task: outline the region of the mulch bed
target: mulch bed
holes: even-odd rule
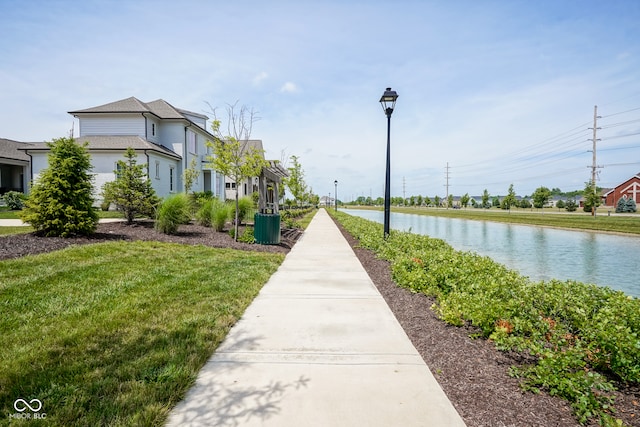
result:
[[[39,237],[33,233],[19,234],[0,237],[0,260],[53,251],[65,248],[69,246],[122,240],[129,241],[139,240],[189,244],[199,244],[211,247],[253,251],[287,253],[295,243],[302,231],[296,230],[283,230],[283,236],[279,245],[260,245],[235,242],[228,232],[217,232],[213,229],[193,224],[181,225],[175,235],[164,234],[154,229],[152,221],[137,221],[132,225],[127,225],[123,222],[100,223],[95,234],[88,236],[83,236],[67,238],[53,237]],[[244,227],[240,226],[238,235],[241,235]]]
[[[392,281],[389,263],[376,257],[372,252],[358,247],[358,242],[337,223],[339,228],[400,323],[447,395],[469,427],[580,427],[567,402],[544,393],[536,394],[521,391],[517,380],[508,375],[509,366],[528,362],[522,355],[498,351],[489,340],[469,338],[474,329],[453,327],[438,319],[431,308],[435,300],[399,287]],[[165,235],[154,230],[152,221],[138,221],[132,227],[120,222],[99,224],[97,233],[89,237],[59,238],[39,237],[32,233],[0,237],[0,259],[7,259],[62,249],[69,246],[119,240],[142,240],[204,245],[213,247],[243,250],[287,253],[302,233],[298,230],[284,230],[280,245],[259,245],[234,242],[229,234],[192,224],[181,226],[177,235]],[[640,389],[634,385],[616,393],[616,416],[630,426],[640,426]],[[598,425],[595,419],[588,427]]]

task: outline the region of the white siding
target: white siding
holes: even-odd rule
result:
[[[99,116],[83,117],[80,118],[80,137],[88,135],[136,135],[145,138],[145,118],[141,115],[137,116],[107,115],[97,115]]]

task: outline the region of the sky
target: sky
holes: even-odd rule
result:
[[[486,189],[492,195],[505,195],[511,183],[518,195],[528,195],[541,186],[569,191],[583,189],[592,174],[594,109],[597,104],[596,157],[599,187],[613,187],[640,171],[640,3],[636,0],[436,0],[353,1],[345,0],[198,1],[132,0],[0,0],[0,137],[25,142],[47,141],[68,135],[75,119],[67,112],[97,106],[133,96],[145,102],[162,99],[176,107],[209,115],[213,106],[224,122],[226,105],[246,106],[258,112],[251,138],[262,139],[267,158],[283,160],[288,167],[294,154],[300,160],[306,181],[315,194],[334,196],[337,179],[339,200],[384,195],[387,133],[387,119],[378,101],[387,86],[399,94],[391,120],[391,196],[480,195]]]

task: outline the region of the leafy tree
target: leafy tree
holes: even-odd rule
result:
[[[263,152],[249,145],[249,141],[253,124],[256,119],[254,111],[244,106],[237,113],[234,105],[227,105],[228,125],[226,134],[221,131],[221,122],[213,109],[214,119],[211,126],[215,141],[207,141],[207,145],[213,149],[213,156],[207,156],[207,160],[214,170],[236,182],[235,193],[235,209],[236,215],[234,223],[234,240],[238,240],[238,212],[239,196],[238,191],[239,183],[248,178],[260,175],[263,167],[267,166]]]
[[[546,187],[542,186],[537,188],[532,195],[533,202],[533,206],[537,208],[544,208],[551,196],[551,191]]]
[[[122,211],[128,225],[132,224],[136,216],[141,215],[153,217],[159,201],[152,186],[147,174],[145,165],[141,164],[137,165],[137,154],[133,148],[128,147],[124,153],[125,160],[117,160],[118,169],[114,172],[116,175],[116,180],[103,184],[103,195],[105,202],[114,203],[118,210]]]
[[[417,206],[422,206],[423,202],[423,197],[420,195],[419,194],[416,198],[416,202]]]
[[[200,172],[197,168],[197,162],[195,156],[191,161],[189,167],[185,170],[183,175],[185,187],[185,192],[188,194],[191,190],[193,185],[196,181],[199,176]]]
[[[302,205],[306,199],[307,191],[307,185],[304,179],[304,172],[297,156],[294,155],[290,157],[293,166],[287,167],[289,175],[282,180],[290,191],[298,205]]]
[[[489,199],[490,199],[490,195],[487,189],[486,188],[483,192],[482,199],[481,198],[482,203],[482,207],[486,209],[489,208],[490,208]]]
[[[424,201],[425,205],[430,206],[432,203],[432,201],[430,197],[426,196],[425,197]]]
[[[520,202],[520,207],[524,209],[527,209],[532,207],[532,205],[529,199],[527,198],[523,198]]]
[[[499,196],[496,196],[492,198],[492,206],[495,207],[500,207],[501,205],[500,199]]]
[[[451,193],[447,198],[447,205],[448,209],[449,207],[453,207],[453,196]]]
[[[562,200],[558,200],[556,204],[556,206],[558,209],[562,209],[565,208],[565,204],[566,205],[564,201]]]
[[[468,206],[470,199],[470,197],[468,193],[465,193],[461,198],[460,200],[461,206],[465,208]]]
[[[584,212],[591,212],[593,216],[595,216],[597,207],[601,205],[600,194],[599,188],[595,186],[591,180],[585,183],[584,196]]]
[[[51,151],[48,157],[48,168],[42,171],[37,181],[33,183],[31,195],[27,201],[24,209],[20,214],[21,219],[28,223],[40,234],[47,236],[58,236],[67,237],[75,235],[88,235],[93,233],[97,227],[98,217],[97,210],[93,206],[93,176],[89,173],[92,168],[86,142],[82,145],[78,144],[72,137],[55,139],[47,144]]]
[[[511,211],[510,210],[512,206],[516,206],[517,201],[516,196],[516,195],[513,184],[510,184],[507,196],[504,197],[501,204],[501,208],[504,209]]]
[[[435,196],[434,201],[434,202],[436,206],[436,207],[440,207],[441,201],[441,200],[440,196]]]

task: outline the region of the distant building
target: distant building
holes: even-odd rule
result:
[[[29,147],[31,145],[26,143],[0,138],[0,195],[10,191],[25,192],[30,177],[29,172],[30,158],[22,149]]]
[[[604,193],[603,196],[604,202],[606,206],[615,206],[621,198],[632,198],[638,205],[640,202],[640,173],[637,174]]]

